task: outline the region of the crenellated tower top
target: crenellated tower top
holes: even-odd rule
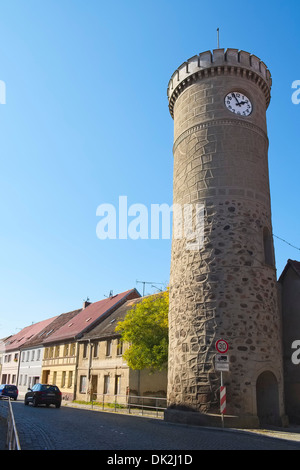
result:
[[[216,49],[212,51],[206,51],[192,57],[182,64],[173,74],[169,82],[167,92],[169,103],[169,108],[171,116],[173,117],[173,110],[175,102],[180,93],[189,86],[200,80],[217,75],[230,75],[241,76],[255,82],[261,88],[264,93],[266,101],[266,109],[270,102],[270,95],[272,80],[270,72],[265,64],[256,56],[241,50],[229,48],[230,49]]]

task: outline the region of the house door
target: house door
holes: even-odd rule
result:
[[[42,383],[44,384],[48,384],[50,374],[50,370],[44,370],[42,374]]]
[[[91,384],[91,399],[95,401],[97,400],[97,392],[98,380],[98,376],[96,375],[92,375]]]

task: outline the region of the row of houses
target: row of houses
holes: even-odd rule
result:
[[[82,400],[86,401],[95,400],[116,396],[125,397],[129,395],[166,397],[167,381],[167,372],[160,372],[150,375],[146,370],[138,371],[130,369],[123,358],[123,353],[129,345],[122,342],[119,334],[115,332],[116,325],[125,318],[126,313],[133,308],[135,304],[143,299],[135,288],[94,303],[84,302],[82,308],[50,318],[23,328],[19,333],[1,340],[0,351],[1,383],[8,383],[17,385],[21,398],[36,383],[56,384],[60,389],[64,400]]]

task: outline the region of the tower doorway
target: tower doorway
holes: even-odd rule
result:
[[[279,395],[277,379],[273,373],[269,371],[265,371],[259,375],[256,385],[257,413],[261,425],[280,425],[279,400]]]

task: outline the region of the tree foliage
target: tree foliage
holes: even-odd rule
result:
[[[168,291],[146,297],[146,298],[136,304],[126,315],[124,320],[118,323],[116,329],[121,335],[122,341],[130,344],[129,348],[122,355],[132,369],[148,369],[152,372],[167,369],[168,349],[168,321],[169,295]]]

